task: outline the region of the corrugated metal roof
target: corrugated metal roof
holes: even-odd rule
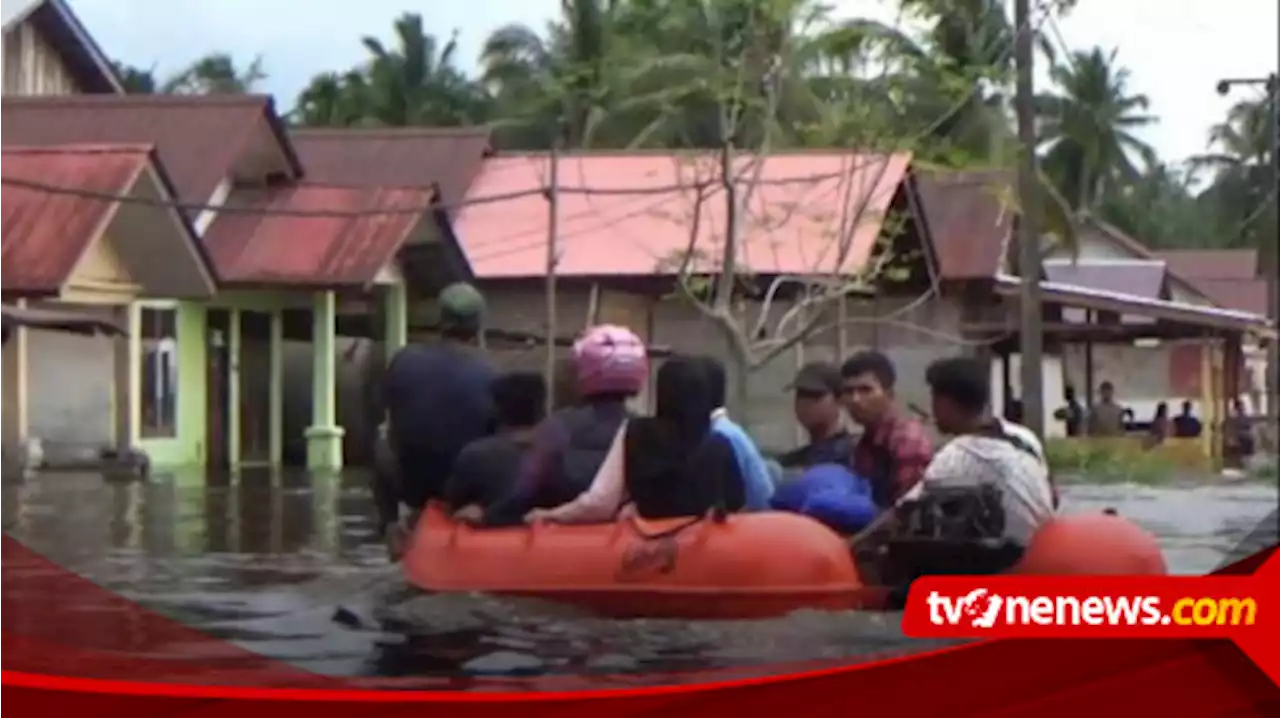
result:
[[[1247,279],[1195,279],[1195,283],[1217,304],[1225,308],[1268,316],[1266,283],[1264,279],[1251,278]]]
[[[564,276],[650,276],[674,273],[692,243],[696,259],[691,269],[710,272],[716,265],[725,225],[723,191],[705,190],[701,211],[695,213],[699,192],[685,188],[717,175],[718,160],[713,154],[575,154],[560,159],[559,177],[564,186],[597,189],[601,193],[562,193],[559,198],[559,273]],[[763,159],[762,182],[755,188],[747,214],[739,259],[745,271],[767,274],[818,274],[855,271],[864,265],[878,239],[886,213],[908,170],[910,155],[870,155],[847,152],[773,154]],[[465,206],[455,220],[456,233],[476,276],[481,279],[538,277],[545,274],[549,202],[535,193],[511,200]],[[493,158],[486,162],[468,197],[485,197],[538,189],[544,185],[550,169],[546,154]],[[700,214],[697,242],[691,242],[694,214]],[[608,193],[647,187],[655,191],[645,194]],[[741,173],[754,160],[743,156]],[[852,230],[841,231],[842,221]]]
[[[6,293],[29,294],[56,293],[69,277],[83,253],[105,228],[118,203],[85,198],[68,194],[56,194],[7,185],[3,189],[2,281],[0,285]],[[76,147],[33,148],[3,148],[3,175],[7,178],[29,179],[96,192],[124,194],[130,189],[149,162],[150,148],[143,146]]]
[[[1014,227],[1015,211],[1006,207],[1001,195],[1010,190],[1012,179],[1008,172],[1001,170],[987,171],[917,173],[917,182],[922,210],[933,240],[941,277],[948,280],[967,280],[992,279],[999,270]]]
[[[1261,336],[1275,337],[1276,327],[1264,317],[1250,313],[1215,307],[1198,306],[1162,299],[1151,299],[1105,290],[1088,288],[1043,280],[1040,285],[1045,301],[1066,306],[1125,314],[1129,312],[1143,317],[1149,322],[1160,320],[1180,322],[1200,326],[1221,327],[1253,332]],[[996,276],[996,291],[1007,296],[1017,296],[1021,279],[1002,273]]]
[[[229,283],[316,286],[368,285],[421,223],[435,221],[432,211],[421,214],[406,213],[341,217],[295,216],[236,213],[220,214],[210,225],[203,239],[222,280]],[[273,188],[235,190],[227,204],[277,209],[342,211],[428,207],[434,195],[428,190],[413,188],[361,188],[308,185],[290,185]]]
[[[1076,262],[1044,262],[1045,278],[1055,283],[1111,292],[1149,299],[1160,299],[1164,293],[1166,269],[1163,263],[1157,260],[1125,262],[1092,262],[1083,260]]]
[[[1091,215],[1087,215],[1080,220],[1080,228],[1084,231],[1091,231],[1119,246],[1130,253],[1136,259],[1160,259],[1152,249],[1142,242],[1126,233],[1116,226],[1101,220]],[[1187,277],[1172,267],[1166,265],[1168,279],[1194,294],[1198,295],[1208,302],[1214,301],[1209,297]]]
[[[167,96],[163,95],[97,96],[83,95],[52,97],[5,97],[0,104],[4,120],[0,128],[4,145],[42,146],[75,143],[121,144],[144,143],[152,145],[172,179],[179,198],[188,202],[208,202],[218,184],[231,173],[233,167],[264,126],[275,134],[296,177],[301,175],[301,167],[283,133],[270,96]]]
[[[1187,249],[1185,250],[1167,250],[1158,252],[1157,256],[1166,261],[1170,269],[1193,281],[1201,279],[1254,279],[1258,276],[1259,262],[1257,249]]]
[[[462,200],[480,172],[485,157],[491,153],[490,130],[486,127],[434,128],[413,127],[378,129],[290,129],[289,136],[305,167],[309,181],[334,186],[439,188],[441,201],[448,205],[455,205]],[[450,217],[457,211],[450,209]]]

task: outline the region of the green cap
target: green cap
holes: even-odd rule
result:
[[[476,328],[480,326],[487,305],[482,294],[473,285],[463,282],[459,282],[450,285],[443,289],[438,296],[438,301],[442,323],[449,325]]]

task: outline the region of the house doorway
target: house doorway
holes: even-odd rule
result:
[[[207,313],[206,331],[207,393],[207,464],[210,469],[224,471],[230,469],[229,434],[230,358],[229,340],[230,334],[230,311],[225,309],[209,309]]]
[[[242,311],[240,315],[240,337],[238,362],[239,390],[239,464],[244,465],[266,465],[270,463],[271,361],[271,347],[270,338],[272,318],[270,312]]]

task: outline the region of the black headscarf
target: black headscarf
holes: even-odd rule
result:
[[[627,466],[628,480],[647,484],[675,473],[711,431],[711,412],[715,407],[705,367],[699,358],[678,355],[668,358],[658,370],[655,382],[655,410],[653,416],[633,420],[627,430]]]
[[[725,406],[727,398],[727,372],[723,363],[714,357],[703,356],[699,358],[707,374],[707,378],[713,410]]]

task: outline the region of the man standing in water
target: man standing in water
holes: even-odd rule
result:
[[[864,351],[851,356],[841,367],[843,404],[852,418],[864,428],[862,436],[853,448],[852,469],[871,483],[874,501],[882,510],[891,507],[920,481],[932,457],[932,443],[918,421],[902,413],[895,404],[896,371],[890,359],[880,352]]]
[[[388,442],[396,460],[391,467],[382,467],[375,477],[374,490],[381,527],[393,558],[398,556],[403,535],[399,520],[400,503],[415,511],[439,496],[460,452],[468,444],[493,432],[495,420],[491,389],[495,374],[476,348],[486,307],[483,297],[471,284],[456,283],[445,288],[438,296],[442,340],[432,345],[410,344],[399,351],[387,367],[383,382],[384,400],[388,417]]]

